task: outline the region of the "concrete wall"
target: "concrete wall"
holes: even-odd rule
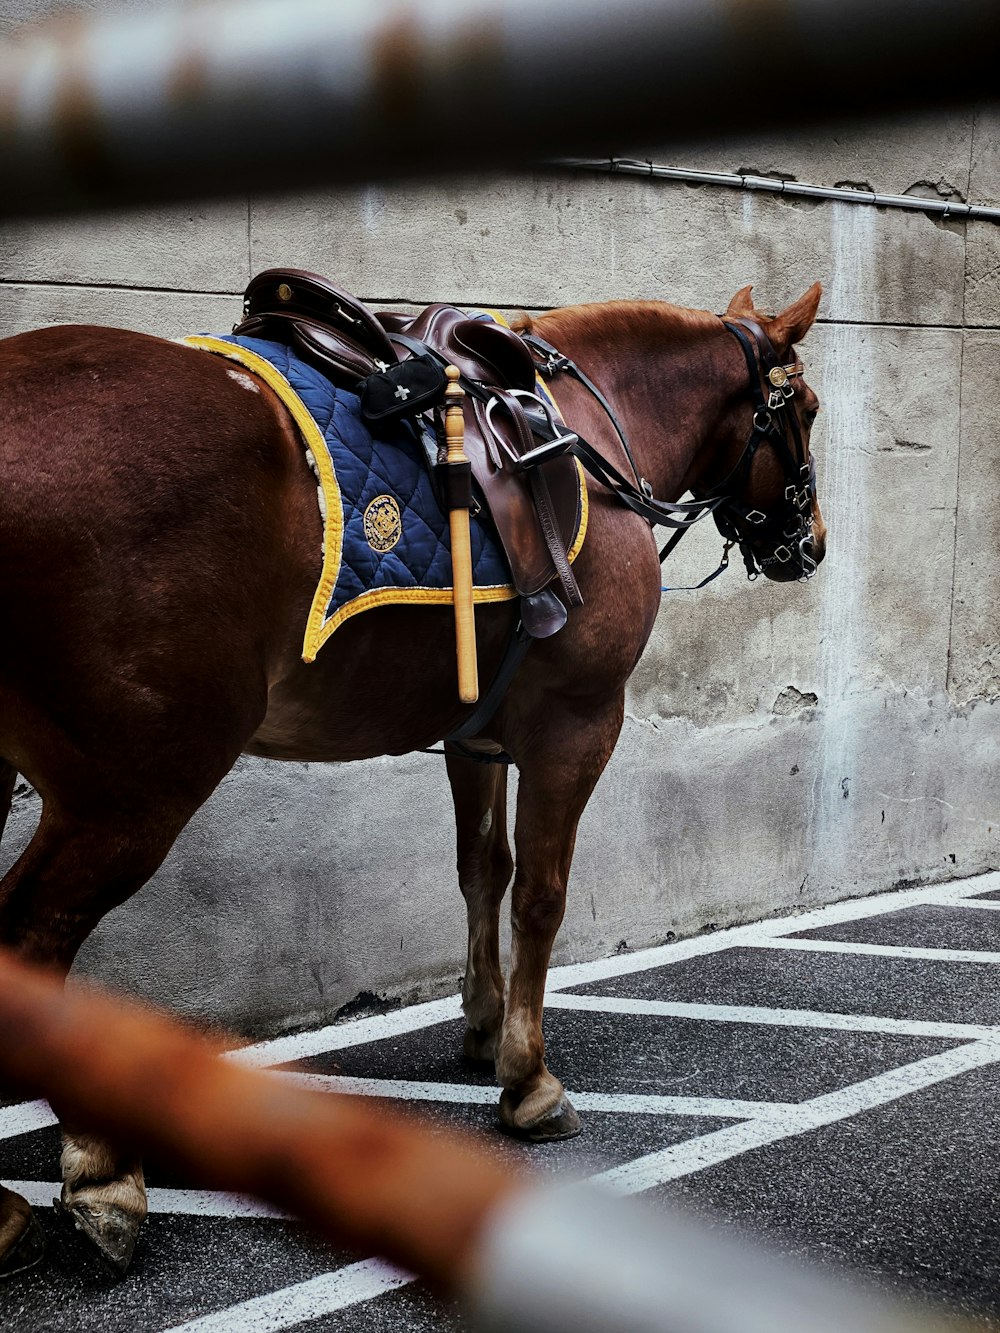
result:
[[[326,272],[374,303],[445,301],[539,308],[583,300],[656,296],[716,309],[751,280],[765,308],[789,302],[818,277],[827,287],[820,320],[803,351],[824,408],[814,439],[831,542],[826,563],[810,586],[747,585],[737,571],[700,593],[669,597],[631,686],[625,732],[581,828],[559,961],[584,958],[789,908],[998,865],[1000,661],[1000,444],[1000,226],[628,178],[538,176],[227,203],[0,231],[0,334],[68,319],[117,324],[167,335],[231,325],[249,274],[277,262]],[[274,1029],[330,1015],[361,992],[413,996],[455,987],[463,966],[462,911],[453,872],[453,836],[441,761],[417,756],[337,768],[242,762],[190,826],[153,882],[103,924],[82,953],[80,968],[183,1009],[250,1030]],[[986,110],[774,142],[737,142],[652,152],[660,161],[1000,204],[1000,114]],[[707,527],[682,545],[672,572],[680,583],[713,567],[719,541]],[[0,856],[5,867],[29,838],[38,805],[22,790]]]

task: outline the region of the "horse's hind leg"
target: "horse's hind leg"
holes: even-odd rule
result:
[[[546,725],[533,729],[524,751],[514,750],[520,772],[515,830],[516,870],[512,894],[512,932],[511,963],[502,1038],[497,1055],[497,1076],[504,1089],[500,1104],[500,1119],[511,1131],[537,1141],[566,1138],[579,1132],[580,1121],[560,1081],[546,1069],[542,1019],[544,992],[551,949],[564,914],[568,881],[579,819],[615,746],[623,718],[623,693],[584,708],[552,699],[543,713]]]
[[[163,803],[151,810],[73,816],[46,803],[38,829],[25,852],[0,883],[0,944],[26,959],[67,973],[79,946],[104,914],[124,901],[153,874],[198,802],[173,806],[159,793]],[[147,1207],[141,1164],[88,1135],[64,1132],[62,1205],[111,1267],[121,1273],[127,1268]],[[0,1271],[5,1259],[3,1233],[0,1229]],[[5,1201],[0,1197],[0,1220]]]
[[[467,1022],[464,1045],[467,1058],[493,1063],[504,1014],[503,979],[499,954],[499,911],[514,868],[507,837],[507,771],[505,765],[483,764],[450,755],[446,763],[455,806],[459,884],[467,906],[468,932],[468,956],[463,988],[463,1007]]]
[[[17,777],[17,773],[13,766],[0,757],[0,839],[2,839],[7,819],[10,813],[14,789]]]
[[[43,1243],[40,1230],[33,1217],[30,1206],[25,1199],[0,1184],[0,1277],[6,1277],[34,1265],[42,1256]],[[0,758],[0,839],[10,811],[17,774],[13,766]]]
[[[31,1267],[42,1258],[44,1244],[40,1229],[26,1200],[0,1185],[0,1280]]]

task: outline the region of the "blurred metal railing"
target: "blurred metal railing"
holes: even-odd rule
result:
[[[475,171],[563,154],[605,153],[613,146],[777,129],[787,132],[810,121],[995,96],[995,54],[1000,45],[1000,7],[995,0],[626,0],[345,0],[230,0],[120,15],[75,15],[27,30],[0,48],[0,214],[18,214],[432,173]]]
[[[845,1285],[762,1253],[751,1245],[702,1231],[684,1215],[653,1211],[585,1185],[556,1183],[498,1163],[495,1153],[467,1135],[423,1128],[419,1120],[363,1099],[315,1092],[220,1058],[221,1043],[209,1044],[164,1015],[88,988],[72,988],[0,952],[0,1072],[26,1095],[49,1097],[64,1118],[189,1175],[199,1186],[254,1194],[308,1221],[319,1234],[363,1252],[375,1251],[427,1279],[440,1295],[461,1301],[474,1328],[492,1333],[828,1333],[958,1333],[956,1325],[880,1304]]]

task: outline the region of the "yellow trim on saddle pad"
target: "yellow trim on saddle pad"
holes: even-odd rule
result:
[[[312,663],[325,642],[346,619],[374,607],[396,604],[451,605],[453,598],[453,588],[383,588],[367,590],[343,605],[328,619],[324,619],[340,574],[344,529],[343,504],[336,473],[324,437],[308,409],[291,384],[269,361],[244,346],[207,335],[192,335],[179,340],[185,345],[225,357],[255,374],[271,388],[292,416],[301,434],[309,460],[318,479],[321,500],[320,507],[323,530],[321,575],[308,614],[302,652],[303,662]],[[579,476],[581,505],[579,529],[568,557],[572,563],[583,546],[588,523],[589,507],[585,475],[579,461],[575,459]],[[476,604],[511,600],[517,596],[516,588],[510,584],[474,587],[472,596]],[[550,392],[539,380],[539,386],[551,400]]]
[[[339,576],[344,528],[343,509],[340,490],[322,433],[309,411],[287,379],[266,359],[240,345],[206,335],[192,335],[181,340],[187,345],[222,356],[239,364],[258,376],[272,389],[292,416],[302,436],[310,463],[317,475],[323,502],[320,507],[323,532],[321,576],[308,615],[302,654],[304,662],[313,662],[322,640],[323,618]]]

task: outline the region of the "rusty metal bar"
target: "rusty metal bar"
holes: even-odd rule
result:
[[[443,1293],[454,1295],[467,1281],[487,1219],[505,1198],[527,1187],[526,1177],[484,1153],[468,1135],[428,1134],[416,1118],[380,1107],[364,1099],[318,1093],[220,1059],[221,1045],[201,1039],[176,1021],[131,1002],[78,988],[64,989],[61,980],[0,953],[0,1074],[26,1095],[49,1097],[63,1117],[193,1175],[204,1187],[255,1194],[310,1223],[320,1234],[368,1253],[373,1250],[429,1279]]]
[[[124,15],[77,15],[29,30],[0,48],[0,216],[60,210],[441,172],[444,141],[455,169],[467,171],[544,159],[555,154],[604,152],[615,142],[665,143],[685,136],[795,128],[809,121],[995,96],[995,52],[1000,44],[1000,6],[993,0],[673,0],[406,0],[231,0]]]
[[[418,1120],[364,1099],[318,1093],[220,1058],[221,1044],[207,1042],[166,1016],[88,988],[65,991],[61,980],[0,953],[0,1072],[26,1095],[49,1097],[74,1123],[188,1173],[203,1187],[252,1193],[301,1217],[321,1234],[364,1252],[375,1251],[430,1280],[441,1294],[461,1299],[474,1328],[492,1333],[653,1333],[843,1333],[958,1333],[957,1325],[879,1305],[846,1286],[766,1255],[747,1244],[701,1231],[689,1219],[614,1198],[589,1186],[554,1184],[498,1163],[494,1150],[465,1135],[425,1129]]]

